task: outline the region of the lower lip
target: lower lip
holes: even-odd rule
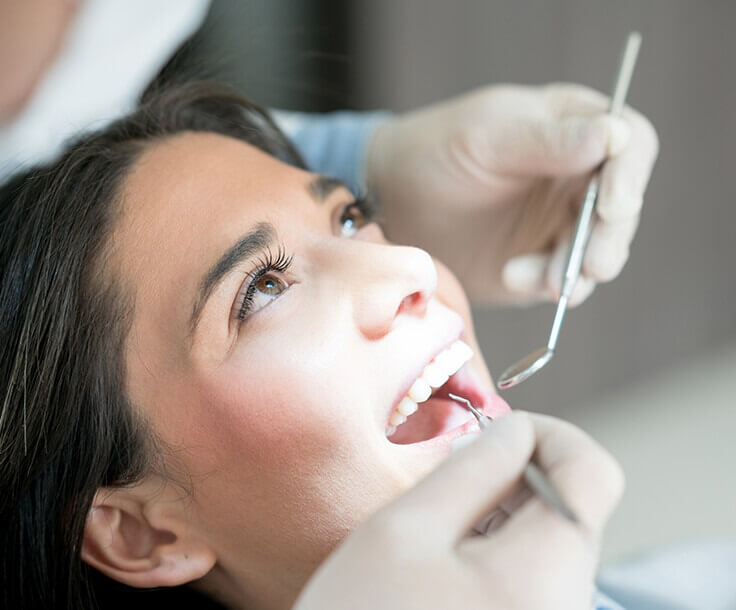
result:
[[[479,408],[487,415],[492,418],[500,416],[511,411],[509,406],[504,399],[500,397],[497,393],[487,390],[483,386],[478,380],[473,370],[467,364],[455,375],[455,388],[453,392],[471,401],[473,405]]]
[[[481,404],[483,412],[490,417],[494,418],[511,412],[511,408],[505,400],[497,394],[488,392]]]
[[[470,417],[467,422],[435,437],[416,443],[400,445],[395,445],[404,448],[414,448],[423,450],[440,451],[447,454],[453,441],[460,437],[468,434],[479,433],[480,429],[478,422],[470,413]]]

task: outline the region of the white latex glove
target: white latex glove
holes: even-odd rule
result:
[[[591,171],[607,158],[594,227],[572,304],[578,304],[590,294],[596,282],[611,280],[618,275],[628,258],[629,246],[637,227],[644,193],[659,148],[655,130],[646,118],[627,106],[619,119],[607,116],[608,98],[594,90],[571,84],[555,84],[543,87],[503,86],[487,87],[452,100],[392,118],[376,130],[366,156],[366,178],[369,189],[378,193],[388,237],[396,242],[417,245],[430,251],[458,274],[474,300],[481,302],[529,302],[558,298],[570,235]]]
[[[445,610],[449,608],[523,610],[591,610],[600,532],[621,494],[623,483],[622,473],[611,457],[579,429],[554,418],[517,412],[500,418],[472,444],[455,453],[428,477],[359,526],[325,562],[305,587],[294,608],[298,610],[322,610],[326,608],[426,610]],[[523,468],[534,452],[535,459],[582,521],[573,525],[533,496],[522,503],[500,527],[487,536],[467,536],[471,526],[515,493]]]

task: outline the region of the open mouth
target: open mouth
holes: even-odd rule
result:
[[[439,354],[435,358],[425,369],[391,413],[386,431],[387,438],[394,444],[412,444],[426,441],[445,434],[475,421],[471,413],[464,407],[449,397],[450,393],[459,395],[469,399],[474,405],[483,406],[485,402],[483,393],[465,364],[472,358],[473,350],[462,341],[456,341],[453,345]]]

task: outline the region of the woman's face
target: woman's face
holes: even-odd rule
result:
[[[433,371],[423,374],[425,367],[460,338],[475,350],[475,356],[438,391],[463,393],[493,415],[507,408],[495,394],[473,334],[468,304],[455,276],[421,249],[388,244],[377,224],[365,222],[350,193],[339,184],[286,165],[241,141],[210,133],[185,133],[149,147],[124,183],[122,216],[113,238],[112,261],[135,296],[135,314],[127,345],[128,389],[134,404],[142,410],[191,478],[191,526],[206,537],[218,556],[218,568],[257,583],[279,573],[286,580],[304,581],[340,539],[369,514],[425,475],[448,453],[450,441],[474,426],[467,412],[451,401],[433,397],[388,439],[390,417],[418,377],[440,376],[465,362],[461,347],[438,359]],[[412,403],[404,400],[402,409],[412,411]],[[421,395],[421,381],[412,393]]]

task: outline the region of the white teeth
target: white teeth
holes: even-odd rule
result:
[[[473,350],[468,345],[461,341],[456,341],[451,347],[451,351],[456,357],[464,362],[468,361],[473,355]]]
[[[456,349],[455,347],[459,343],[455,343],[449,351],[447,361],[447,372],[451,375],[458,371],[462,366],[468,360],[472,357],[472,349],[468,355],[468,352],[462,348]],[[466,344],[462,344],[465,348],[470,349]]]
[[[388,423],[392,426],[398,426],[405,422],[407,418],[406,416],[396,411],[394,411],[391,416]]]
[[[461,357],[461,355],[455,352],[451,353],[452,359],[451,365],[447,369],[450,375],[452,375],[458,371],[463,365],[467,360]]]
[[[408,392],[408,396],[413,400],[418,403],[426,401],[430,397],[432,388],[428,382],[421,377],[419,377],[412,385]]]
[[[419,404],[406,395],[400,402],[395,410],[407,417],[411,415],[418,410],[418,405]]]
[[[414,382],[404,398],[400,402],[391,414],[386,432],[386,436],[391,436],[395,431],[397,427],[404,423],[408,417],[418,410],[418,403],[422,403],[428,400],[432,394],[432,390],[440,387],[446,383],[450,376],[454,375],[473,355],[473,350],[461,340],[457,341],[437,355],[425,368],[422,373]]]
[[[454,366],[456,359],[452,354],[451,350],[449,349],[439,353],[433,362],[445,370],[448,370]]]
[[[448,380],[449,376],[441,366],[434,362],[427,365],[423,371],[422,376],[429,384],[432,388],[436,388],[440,387]]]

